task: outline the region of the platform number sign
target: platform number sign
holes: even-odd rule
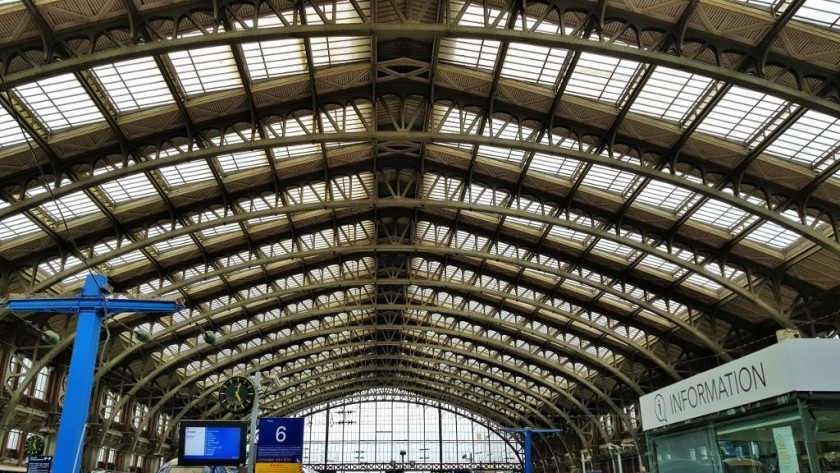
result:
[[[270,463],[302,463],[304,430],[304,418],[261,418],[259,422],[259,434],[257,444],[257,462]]]

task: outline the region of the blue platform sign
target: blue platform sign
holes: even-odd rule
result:
[[[53,456],[29,456],[27,466],[27,473],[49,473],[52,466]]]
[[[256,462],[264,463],[302,463],[304,431],[304,418],[259,418],[259,434],[257,444]]]

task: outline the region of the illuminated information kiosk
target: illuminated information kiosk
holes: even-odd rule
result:
[[[653,473],[840,473],[840,339],[797,339],[793,338],[643,396],[640,401],[643,428],[646,432],[649,462]]]

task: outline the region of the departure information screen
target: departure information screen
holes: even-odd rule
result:
[[[245,431],[242,425],[236,424],[225,424],[213,425],[209,422],[195,423],[195,425],[183,425],[181,431],[182,439],[180,460],[184,461],[183,465],[220,465],[224,464],[228,465],[244,463],[243,455],[245,438]]]

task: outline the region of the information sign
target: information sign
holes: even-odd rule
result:
[[[50,471],[53,459],[53,456],[46,456],[42,455],[38,456],[33,455],[33,456],[28,457],[27,469],[27,473],[49,473]]]
[[[256,462],[261,463],[291,463],[295,464],[302,463],[304,430],[304,418],[260,418],[259,423],[259,435],[257,445]]]

